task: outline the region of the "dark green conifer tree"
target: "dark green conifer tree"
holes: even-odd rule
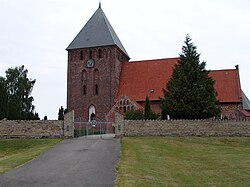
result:
[[[151,114],[150,101],[147,95],[145,102],[144,115],[144,119],[147,120],[151,119]]]
[[[166,89],[163,90],[164,94],[164,98],[161,99],[162,117],[165,120],[169,114],[171,118],[178,119],[204,119],[215,116],[219,115],[220,112],[217,106],[218,102],[216,99],[216,93],[214,89],[214,85],[215,81],[209,76],[209,71],[205,70],[206,63],[199,60],[200,56],[197,52],[197,47],[191,41],[191,39],[188,34],[185,41],[185,45],[182,47],[182,52],[180,55],[179,63],[175,65],[172,76],[168,83],[166,85]]]
[[[62,105],[60,109],[59,107],[58,118],[58,120],[64,120],[64,109]]]

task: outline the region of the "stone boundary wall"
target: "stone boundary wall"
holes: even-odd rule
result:
[[[65,137],[67,138],[74,137],[74,111],[70,112],[68,112],[64,117],[64,121],[56,120],[32,120],[28,121],[18,120],[15,121],[3,120],[0,121],[0,139],[3,138],[61,138]]]
[[[129,120],[123,120],[120,114],[116,114],[116,135],[119,136],[201,136],[205,137],[212,136],[239,136],[250,137],[250,121],[226,121],[192,120],[181,120],[157,121]]]
[[[63,135],[64,137],[69,138],[73,138],[74,136],[74,111],[70,111],[72,112],[67,112],[64,116],[64,121],[63,126],[64,124],[63,131],[64,132]]]

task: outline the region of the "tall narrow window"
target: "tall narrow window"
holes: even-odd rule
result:
[[[87,71],[84,69],[82,72],[82,81],[86,81],[87,79]]]
[[[95,95],[98,95],[99,94],[98,85],[96,83],[95,88]]]
[[[99,78],[99,71],[100,70],[96,69],[94,71],[94,80],[98,80]]]
[[[108,47],[107,54],[107,58],[110,58],[111,56],[111,51]]]
[[[99,59],[102,58],[102,50],[100,48],[98,51],[98,57]]]
[[[87,93],[86,89],[86,85],[83,85],[83,95],[86,95],[86,91]]]
[[[90,58],[91,60],[93,55],[92,56],[93,53],[91,49],[90,51],[90,56],[89,54]]]
[[[123,108],[123,113],[126,113],[127,111],[127,109],[125,105]]]
[[[80,54],[80,60],[83,60],[83,51],[81,49]]]

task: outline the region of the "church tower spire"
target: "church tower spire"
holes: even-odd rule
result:
[[[68,47],[67,50],[90,47],[104,46],[115,45],[122,50],[123,53],[129,57],[129,56],[125,49],[114,30],[103,11],[101,8],[101,2],[99,2],[99,7],[93,15],[82,29]]]

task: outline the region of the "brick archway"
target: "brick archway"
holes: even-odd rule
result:
[[[89,121],[95,120],[96,118],[96,109],[94,105],[90,105],[88,110],[89,112]]]

